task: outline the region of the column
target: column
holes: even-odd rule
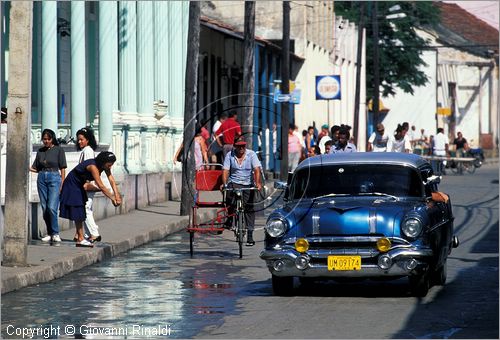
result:
[[[174,169],[172,159],[177,147],[181,144],[183,136],[184,118],[185,76],[187,49],[187,40],[189,13],[189,1],[180,1],[178,2],[169,2],[168,15],[169,30],[168,28],[170,48],[168,50],[168,64],[169,68],[168,73],[169,91],[168,112],[169,126],[172,128],[166,140],[168,167],[173,170],[181,170],[180,165],[177,165]],[[177,85],[182,83],[182,86]]]
[[[79,1],[72,1],[71,4],[71,136],[75,138],[78,130],[86,125],[87,110],[86,99],[87,95],[86,90],[86,65],[85,30],[85,2]]]
[[[57,52],[57,2],[43,1],[42,4],[42,88],[42,130],[48,128],[57,133],[58,123],[58,95]]]
[[[123,122],[129,125],[127,130],[128,134],[126,141],[126,159],[127,169],[129,173],[136,174],[141,173],[140,161],[141,157],[141,128],[137,113],[137,39],[136,30],[137,26],[136,15],[136,2],[122,1],[119,4],[119,106]]]
[[[169,2],[170,7],[169,18],[171,43],[172,47],[169,54],[170,62],[170,83],[171,97],[169,109],[172,126],[176,128],[182,134],[184,122],[184,104],[185,88],[184,90],[187,47],[187,39],[189,8],[189,1],[183,1],[181,2]],[[183,86],[179,86],[175,84],[183,84]]]
[[[137,72],[138,80],[138,112],[141,117],[153,117],[154,88],[154,84],[151,80],[154,78],[154,60],[153,29],[153,2],[137,2],[137,62],[138,68]]]
[[[123,118],[131,118],[126,116],[137,113],[137,65],[136,46],[136,2],[123,1],[119,3],[119,65],[119,106],[120,110],[125,117]]]
[[[118,111],[118,66],[117,62],[118,58],[118,38],[117,1],[104,1],[99,3],[99,98],[99,137],[100,143],[107,144],[111,144],[112,140],[113,120],[113,113]]]
[[[119,119],[118,100],[118,19],[117,13],[118,7],[116,1],[101,1],[99,4],[99,103],[99,143],[104,144],[111,145],[111,150],[117,155],[117,161],[114,166],[113,173],[119,172],[123,172],[124,156],[124,150],[122,143],[112,142],[120,140],[113,137],[113,118]],[[121,128],[117,123],[117,130],[116,134],[120,134]]]
[[[160,154],[163,152],[162,158],[167,157],[159,161],[160,171],[165,171],[168,169],[166,160],[170,160],[173,156],[170,151],[169,144],[170,136],[165,132],[170,126],[170,121],[169,112],[171,109],[171,104],[169,90],[169,83],[170,79],[169,68],[169,60],[170,58],[169,51],[174,48],[169,40],[168,19],[170,3],[166,1],[153,1],[154,11],[154,73],[155,101],[157,102],[156,111],[157,125],[164,128],[160,131],[162,141]]]
[[[154,79],[154,67],[153,2],[141,1],[137,3],[137,56],[138,98],[138,109],[140,121],[144,126],[145,131],[141,135],[142,150],[141,167],[149,172],[157,172],[160,166],[156,148],[158,136],[157,131],[157,121],[154,115],[153,109],[154,95],[154,82],[150,80]]]
[[[168,85],[169,81],[168,66],[169,50],[174,48],[173,46],[169,46],[168,35],[168,10],[169,2],[165,1],[153,1],[154,11],[154,87],[155,85],[154,95],[156,101],[162,101],[168,105],[169,101]]]

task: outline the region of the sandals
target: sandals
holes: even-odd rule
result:
[[[94,247],[94,244],[91,242],[85,239],[76,243],[76,247]]]
[[[92,243],[99,242],[103,239],[102,238],[100,235],[94,238],[91,237],[87,240]]]

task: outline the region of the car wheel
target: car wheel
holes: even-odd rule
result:
[[[447,277],[447,266],[446,261],[444,264],[433,272],[431,279],[432,284],[435,285],[441,286],[445,285]]]
[[[429,282],[429,278],[426,272],[423,274],[410,276],[409,279],[411,294],[417,297],[425,297],[427,294],[429,290],[430,285]]]
[[[293,281],[294,283],[293,277],[281,277],[273,275],[272,276],[272,286],[274,294],[280,296],[287,296],[292,295],[293,291]]]

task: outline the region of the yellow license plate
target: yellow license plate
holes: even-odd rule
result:
[[[328,256],[328,271],[337,270],[341,271],[344,270],[361,270],[361,256]]]

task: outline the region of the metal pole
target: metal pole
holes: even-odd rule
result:
[[[290,60],[289,56],[290,46],[290,5],[289,1],[283,1],[283,27],[282,50],[282,64],[281,68],[282,86],[282,94],[289,94],[289,66]],[[280,175],[280,180],[287,180],[288,174],[288,140],[289,118],[289,101],[285,101],[281,103],[281,152]]]
[[[255,43],[254,45],[255,37],[255,1],[245,1],[244,37],[244,72],[243,76],[244,104],[244,115],[240,121],[242,122],[242,131],[247,142],[247,148],[252,149],[253,134],[254,100],[254,69]]]
[[[360,16],[358,26],[357,56],[356,63],[356,81],[354,111],[353,135],[356,139],[356,144],[359,148],[359,140],[358,136],[359,126],[359,112],[360,100],[361,78],[361,71],[363,40],[364,12],[366,4],[365,2],[360,2]]]
[[[379,44],[378,46],[379,34],[377,16],[377,11],[378,5],[376,0],[372,2],[373,9],[372,14],[373,36],[373,50],[374,56],[373,60],[374,70],[373,96],[373,125],[376,126],[379,122],[379,89],[380,85],[379,68]]]
[[[327,122],[329,127],[331,127],[330,122],[330,100],[328,100],[330,99],[326,100],[327,106]]]

